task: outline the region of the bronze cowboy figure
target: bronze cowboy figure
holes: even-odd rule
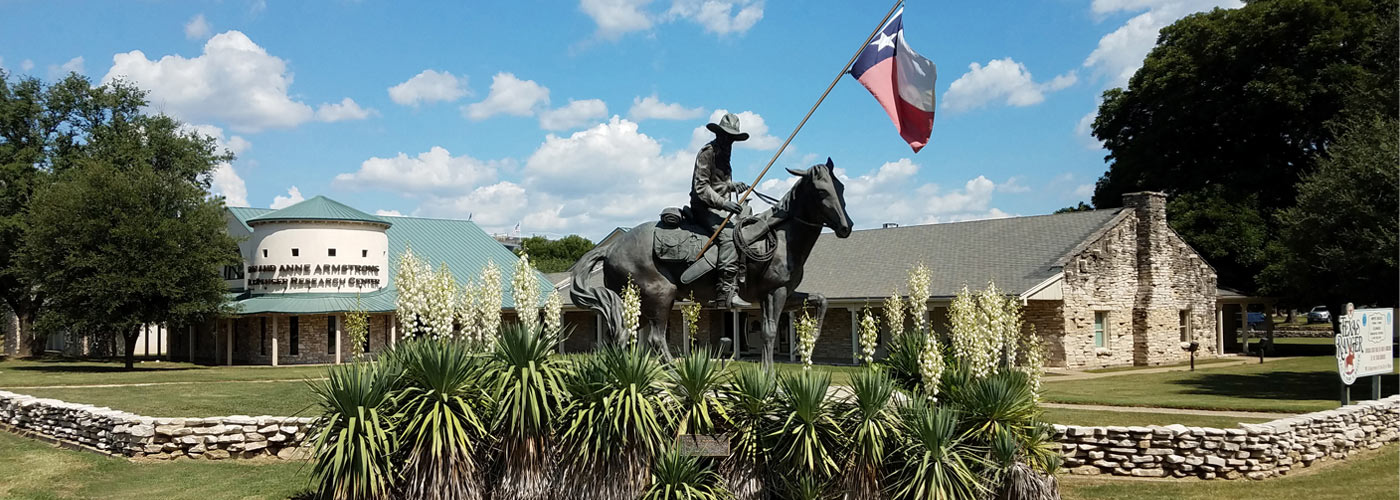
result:
[[[676,299],[689,297],[739,309],[754,301],[762,311],[762,358],[765,368],[771,368],[781,312],[807,306],[814,307],[817,319],[825,315],[826,301],[822,296],[795,291],[803,280],[803,266],[825,227],[841,239],[850,235],[853,226],[846,211],[843,186],[830,159],[804,170],[788,169],[798,180],[781,199],[764,197],[774,206],[759,214],[750,214],[747,208],[727,197],[748,187],[732,180],[730,154],[733,143],[749,138],[740,129],[738,116],[727,114],[717,122],[706,125],[716,138],[698,152],[693,173],[689,207],[664,209],[659,220],[641,224],[587,252],[573,268],[570,294],[574,304],[602,315],[606,337],[614,345],[627,345],[621,292],[630,280],[640,292],[642,325],[637,338],[668,361],[672,358],[666,342],[667,323]],[[730,213],[735,224],[726,227],[702,256],[697,256],[709,238]],[[602,286],[596,285],[594,269],[601,265]]]
[[[704,228],[707,234],[712,234],[726,219],[726,212],[738,216],[744,208],[728,198],[730,194],[742,192],[749,188],[744,183],[732,181],[732,170],[730,160],[733,142],[748,140],[749,134],[740,131],[738,117],[732,113],[726,113],[718,124],[710,123],[705,126],[715,134],[715,139],[701,148],[696,157],[690,193],[690,212],[693,222]],[[738,293],[739,268],[738,257],[732,233],[734,225],[730,224],[723,229],[716,239],[718,264],[721,275],[717,282],[716,295],[724,308],[733,309],[752,307]]]

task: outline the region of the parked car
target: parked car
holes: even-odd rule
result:
[[[1262,312],[1248,312],[1248,321],[1250,329],[1261,329],[1267,316]]]
[[[1313,323],[1330,322],[1330,313],[1326,305],[1322,305],[1312,308],[1307,314],[1307,323],[1311,324]]]

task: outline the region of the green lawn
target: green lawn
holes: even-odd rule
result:
[[[307,475],[310,471],[303,462],[257,461],[214,461],[132,462],[124,459],[100,456],[94,453],[61,449],[39,441],[0,431],[0,492],[0,499],[162,499],[197,498],[201,500],[284,499],[302,494],[307,490]]]
[[[311,416],[315,409],[307,410],[314,403],[314,396],[304,381],[278,382],[231,381],[210,383],[102,388],[47,388],[23,389],[15,391],[34,396],[109,407],[142,415],[160,417],[196,417],[238,415]]]
[[[0,361],[0,387],[111,384],[220,381],[233,380],[252,380],[299,379],[324,376],[325,366],[209,366],[178,362],[160,362],[150,361],[138,363],[132,371],[126,371],[120,362],[45,359],[41,360],[12,360]]]
[[[1223,428],[1234,428],[1240,423],[1259,423],[1269,419],[1225,417],[1181,414],[1165,414],[1053,408],[1044,408],[1044,421],[1056,424],[1090,426],[1142,426],[1155,425],[1164,426],[1174,424],[1193,426]]]
[[[1198,368],[1196,372],[1184,371],[1160,373],[1126,374],[1102,378],[1058,381],[1053,379],[1046,379],[1044,399],[1051,402],[1132,406],[1264,411],[1298,413],[1330,409],[1338,406],[1339,386],[1335,358],[1328,356],[1316,356],[1255,364]],[[1352,390],[1353,399],[1369,394],[1370,378],[1357,381]],[[1397,387],[1394,375],[1389,375],[1382,387],[1385,395],[1397,394]]]
[[[1365,452],[1343,461],[1323,463],[1316,469],[1296,469],[1294,475],[1260,481],[1241,480],[1133,480],[1100,478],[1091,476],[1060,475],[1061,495],[1066,500],[1161,500],[1165,499],[1196,500],[1239,499],[1284,500],[1304,499],[1317,500],[1395,499],[1397,490],[1400,447],[1391,445],[1377,450]]]

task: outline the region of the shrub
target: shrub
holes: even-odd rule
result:
[[[958,431],[959,421],[954,410],[936,407],[920,399],[914,399],[899,411],[899,446],[893,457],[893,472],[890,477],[889,491],[892,498],[900,500],[932,499],[943,500],[971,500],[980,498],[988,493],[987,481],[977,473],[984,466],[984,460],[979,453],[965,442],[965,436]]]
[[[563,434],[568,460],[563,476],[570,478],[563,486],[569,490],[568,498],[635,499],[647,488],[650,461],[664,449],[673,415],[672,402],[666,395],[666,375],[658,360],[642,347],[605,347],[583,361],[566,383],[570,401],[564,412]]]
[[[661,455],[652,465],[651,483],[641,500],[717,500],[731,498],[718,475],[696,457],[683,454],[674,449]]]
[[[559,339],[553,332],[527,328],[520,324],[503,327],[493,352],[490,365],[491,388],[496,410],[491,426],[493,434],[502,441],[499,454],[501,473],[493,494],[495,499],[547,499],[551,494],[556,453],[553,426],[562,406],[563,390],[567,366],[562,357],[555,354]]]
[[[897,430],[890,412],[892,397],[897,387],[897,383],[881,370],[867,369],[851,376],[851,396],[842,403],[840,412],[842,425],[850,439],[850,450],[843,462],[841,488],[851,500],[873,500],[881,498],[883,480],[885,473],[884,463],[888,452],[887,444],[894,436]]]
[[[730,454],[720,462],[720,472],[734,496],[741,500],[753,500],[767,498],[770,489],[766,479],[769,466],[768,456],[771,448],[770,434],[775,426],[774,418],[777,382],[773,374],[754,365],[746,365],[732,375],[721,390],[730,424]]]
[[[830,386],[830,374],[824,371],[804,370],[795,374],[780,377],[776,409],[780,425],[768,435],[773,443],[772,449],[775,457],[775,472],[789,478],[805,476],[824,484],[834,476],[838,469],[837,458],[841,452],[842,430],[837,421],[836,407],[833,400],[827,397]]]
[[[317,398],[321,413],[312,424],[313,455],[316,461],[311,471],[318,497],[328,499],[389,499],[395,482],[395,468],[390,456],[396,446],[395,417],[388,409],[395,380],[392,374],[371,364],[353,363],[330,368],[327,379],[308,381],[310,388]]]
[[[402,462],[403,493],[408,498],[430,498],[475,499],[484,497],[477,452],[490,443],[482,415],[490,415],[485,359],[472,355],[470,346],[464,341],[426,337],[407,340],[388,353],[388,364],[401,373],[404,385],[395,395],[395,403],[402,420],[399,457]]]
[[[719,389],[724,381],[724,372],[718,360],[711,357],[711,352],[707,348],[694,350],[690,355],[676,360],[671,373],[670,391],[678,406],[677,435],[690,434],[708,434],[714,432],[719,424],[723,424],[727,417],[724,406],[719,401]]]

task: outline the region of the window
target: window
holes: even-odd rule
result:
[[[332,315],[333,316],[327,316],[327,329],[326,333],[327,337],[327,354],[336,354],[336,317]]]
[[[328,249],[328,256],[331,257],[335,257],[336,255],[336,249],[332,248]]]
[[[1107,315],[1107,311],[1096,311],[1094,314],[1094,344],[1096,348],[1102,348],[1107,347],[1108,328]]]
[[[299,355],[299,317],[295,316],[291,316],[289,319],[289,355]]]
[[[262,256],[265,258],[269,257],[268,256],[268,251],[267,249],[263,249],[262,252]]]
[[[364,250],[362,250],[362,258],[367,258],[368,254],[368,250],[366,249]]]
[[[267,318],[263,316],[260,320],[260,354],[265,356],[267,352],[266,346],[267,342]]]
[[[1190,312],[1189,310],[1181,310],[1179,313],[1179,328],[1180,340],[1183,342],[1189,342],[1193,340],[1192,336]]]
[[[291,251],[291,255],[295,257],[298,256],[299,256],[299,249],[297,248],[292,248]]]
[[[240,265],[226,265],[223,269],[223,279],[227,281],[238,280],[244,279],[244,268]]]

